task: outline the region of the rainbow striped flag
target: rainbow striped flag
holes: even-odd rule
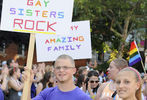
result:
[[[138,49],[138,48],[135,41],[134,41],[130,43],[132,44],[131,45],[129,55],[129,66],[132,66],[138,62],[141,61],[141,57],[139,52]]]

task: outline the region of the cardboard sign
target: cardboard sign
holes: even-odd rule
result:
[[[92,57],[91,44],[90,27],[90,22],[88,21],[81,21],[79,22],[73,22],[71,26],[70,28],[69,26],[70,32],[70,34],[66,35],[52,35],[40,34],[36,34],[36,40],[37,58],[37,62],[54,61],[58,56],[62,54],[66,54],[71,56],[75,59],[83,59],[90,58]]]
[[[65,33],[69,33],[68,28],[70,24],[72,19],[73,5],[74,0],[3,0],[2,14],[1,21],[1,30],[14,31],[24,32],[31,33],[39,33],[50,34],[54,34],[58,33],[60,34]]]

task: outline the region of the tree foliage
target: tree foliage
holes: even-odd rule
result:
[[[116,50],[120,51],[118,53],[121,57],[123,56],[124,48],[126,44],[125,40],[129,34],[132,34],[134,29],[137,29],[145,27],[145,24],[147,20],[147,14],[145,9],[147,9],[146,3],[147,5],[147,0],[75,0],[74,10],[73,15],[73,21],[86,20],[90,20],[91,24],[91,34],[92,44],[92,48],[98,50],[99,52],[103,52],[105,47],[104,43],[109,42],[111,42],[111,46],[110,48],[112,51],[116,49]]]

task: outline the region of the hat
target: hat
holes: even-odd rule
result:
[[[2,67],[3,66],[7,64],[7,61],[3,61],[2,63]]]

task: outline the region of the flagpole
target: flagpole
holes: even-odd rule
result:
[[[145,75],[146,73],[146,71],[144,65],[142,61],[142,58],[141,60],[142,68],[143,68]]]
[[[142,58],[140,54],[136,41],[134,39],[134,41],[136,45],[136,47],[138,50],[137,50],[141,58],[141,62],[142,66],[143,69],[145,74],[146,74],[145,68],[143,63]]]

